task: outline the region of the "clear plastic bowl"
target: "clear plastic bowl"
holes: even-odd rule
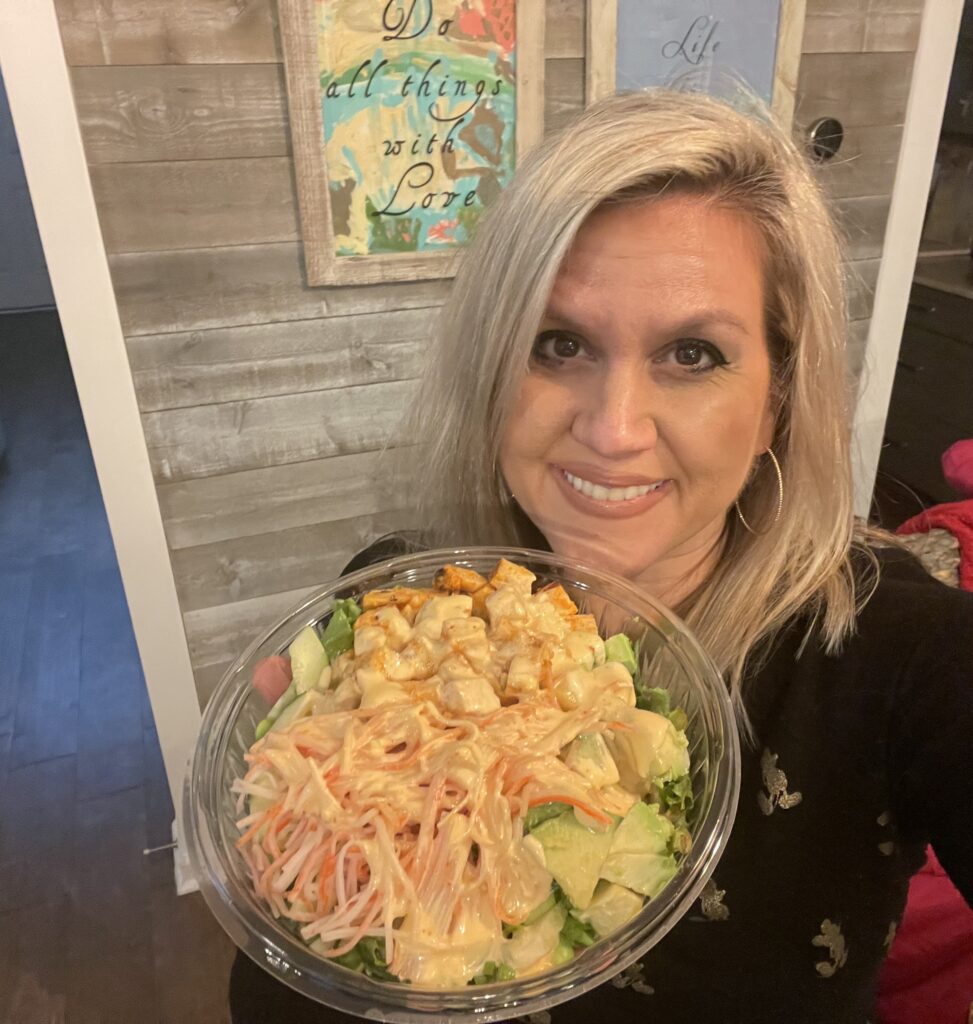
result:
[[[276,978],[306,996],[344,1012],[379,1021],[495,1021],[536,1012],[575,997],[612,978],[658,942],[690,908],[714,870],[726,844],[736,810],[740,783],[740,756],[738,735],[726,686],[713,664],[678,617],[622,578],[537,551],[509,548],[471,548],[434,551],[392,559],[339,579],[312,596],[249,647],[225,675],[206,708],[185,789],[184,824],[190,860],[207,904],[238,947]],[[254,666],[263,657],[283,653],[300,630],[329,616],[334,600],[396,585],[429,586],[437,569],[450,562],[488,574],[501,556],[526,566],[538,576],[538,584],[560,582],[582,609],[596,615],[603,635],[624,631],[640,644],[642,679],[671,691],[673,704],[686,710],[695,802],[690,827],[694,842],[673,880],[626,925],[560,967],[512,981],[445,991],[374,980],[320,958],[273,919],[254,896],[244,863],[235,846],[237,814],[230,784],[245,771],[243,756],[252,744],[256,725],[266,712],[266,705],[250,684]]]

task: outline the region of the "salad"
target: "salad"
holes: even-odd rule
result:
[[[246,757],[248,771],[233,783],[240,815],[238,844],[259,901],[322,957],[375,978],[440,989],[511,979],[561,964],[632,918],[672,878],[691,841],[685,818],[693,803],[685,714],[669,707],[668,692],[643,686],[636,652],[625,634],[601,638],[594,616],[582,614],[560,584],[534,588],[534,574],[502,559],[489,579],[469,569],[446,565],[428,590],[400,587],[337,602],[325,626],[304,628],[284,656],[259,665],[254,682],[265,696],[277,696]]]

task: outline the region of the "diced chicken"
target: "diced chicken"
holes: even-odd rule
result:
[[[606,662],[594,668],[593,672],[599,693],[612,696],[628,706],[635,707],[636,697],[632,676],[626,667],[618,662]]]
[[[355,674],[344,679],[332,692],[334,696],[335,709],[341,711],[350,710],[358,706],[361,695],[361,691]]]
[[[543,601],[551,603],[563,617],[574,616],[578,610],[576,605],[561,584],[552,583],[540,589],[536,595],[539,601]]]
[[[382,673],[367,668],[357,670],[356,676],[361,692],[361,708],[370,708],[385,704],[400,702],[408,699],[408,693],[401,684],[386,679]]]
[[[596,632],[589,632],[572,631],[565,637],[564,646],[566,653],[582,667],[590,670],[605,663],[605,647],[604,642]]]
[[[384,590],[373,590],[366,593],[361,600],[361,606],[364,612],[386,606],[394,603],[394,597],[395,591],[388,589]]]
[[[478,590],[472,595],[473,601],[473,614],[482,618],[486,618],[487,614],[486,601],[489,596],[494,593],[495,588],[487,584]]]
[[[438,657],[433,643],[421,636],[414,636],[401,651],[388,657],[385,662],[385,672],[388,678],[395,681],[420,680],[427,679],[436,672]]]
[[[505,620],[514,624],[525,623],[527,616],[527,608],[522,594],[512,587],[503,587],[485,599],[486,607],[491,626],[495,629],[499,623]]]
[[[500,701],[488,680],[482,677],[458,678],[444,680],[439,689],[440,700],[446,709],[455,714],[486,714],[500,708]]]
[[[387,647],[387,636],[384,630],[378,625],[367,625],[361,628],[356,628],[354,635],[354,651],[357,658]]]
[[[578,614],[573,616],[568,620],[568,624],[572,631],[577,631],[587,633],[598,634],[598,623],[594,616],[589,614]]]
[[[472,595],[487,584],[487,579],[474,570],[453,565],[447,565],[435,575],[434,587],[439,590],[464,593]]]
[[[538,692],[542,668],[540,660],[524,654],[514,656],[511,661],[507,672],[505,692],[519,696]]]
[[[507,585],[523,596],[530,595],[532,586],[537,577],[524,567],[501,558],[488,582],[495,588],[499,589]]]
[[[416,616],[415,627],[417,633],[431,640],[440,640],[444,621],[451,619],[469,617],[472,612],[472,597],[464,594],[454,594],[446,596],[441,595],[428,599]]]
[[[483,672],[472,665],[469,660],[461,654],[451,654],[440,663],[437,670],[438,674],[445,680],[458,679],[479,678],[484,676]]]
[[[360,632],[378,627],[385,633],[387,646],[394,650],[400,650],[412,635],[412,626],[396,605],[390,605],[363,612],[356,621],[354,628],[356,636],[356,655],[357,653],[357,637]]]
[[[575,668],[566,672],[560,677],[555,685],[554,690],[559,706],[564,710],[572,710],[588,705],[594,696],[595,681],[592,672]]]
[[[567,635],[568,629],[565,619],[553,605],[547,602],[539,601],[535,598],[527,598],[526,602],[527,612],[527,624],[530,631],[534,636],[552,638],[560,641]]]
[[[490,668],[492,659],[491,647],[486,635],[485,624],[482,619],[472,617],[464,619],[448,619],[443,623],[442,640],[453,652],[465,658],[474,669],[480,672],[485,672]]]

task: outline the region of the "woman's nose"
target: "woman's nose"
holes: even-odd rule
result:
[[[615,459],[630,456],[654,447],[657,440],[657,427],[652,397],[652,385],[642,365],[623,364],[606,370],[599,383],[587,396],[572,425],[572,436],[602,458]]]

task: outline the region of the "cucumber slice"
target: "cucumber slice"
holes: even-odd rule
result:
[[[321,675],[323,668],[330,662],[321,641],[313,628],[309,626],[303,629],[291,644],[288,651],[291,660],[292,676],[298,694],[302,694],[315,687]]]
[[[277,719],[271,726],[271,731],[280,731],[291,725],[311,709],[318,695],[315,691],[309,691],[297,696],[283,711]]]

